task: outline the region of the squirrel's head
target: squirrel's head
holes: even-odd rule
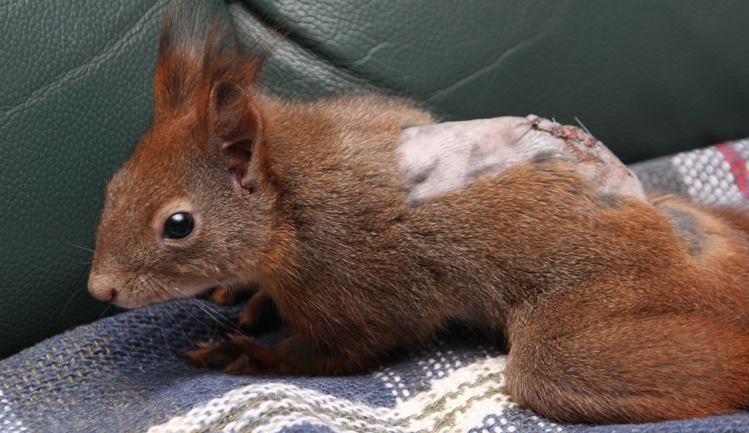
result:
[[[89,290],[96,298],[130,308],[170,298],[194,295],[212,286],[246,281],[269,253],[277,219],[276,199],[263,158],[264,113],[255,82],[264,58],[240,47],[231,31],[216,18],[212,24],[171,8],[164,18],[154,82],[154,118],[151,128],[141,139],[131,157],[109,182],[97,237],[95,254],[89,280]]]

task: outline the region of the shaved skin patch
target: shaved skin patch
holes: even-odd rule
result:
[[[417,126],[403,129],[398,149],[399,166],[404,174],[404,187],[409,205],[414,206],[428,198],[467,187],[481,175],[499,175],[511,167],[519,164],[557,160],[574,162],[583,176],[591,181],[601,196],[629,195],[645,200],[642,186],[634,174],[599,141],[579,128],[561,125],[532,115],[527,117],[503,117]]]

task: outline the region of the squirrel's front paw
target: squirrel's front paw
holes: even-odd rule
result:
[[[273,359],[271,347],[264,345],[253,338],[242,334],[230,333],[225,340],[210,342],[204,342],[198,343],[197,348],[185,354],[187,361],[194,366],[201,367],[222,368],[224,372],[232,374],[254,374],[269,370]]]
[[[214,342],[200,343],[196,349],[189,352],[185,355],[190,364],[200,367],[222,368],[224,372],[231,374],[246,374],[267,373],[290,374],[339,374],[355,370],[340,358],[335,356],[321,356],[319,351],[308,344],[297,334],[291,336],[271,345],[264,344],[256,339],[243,334],[230,333],[225,340]]]

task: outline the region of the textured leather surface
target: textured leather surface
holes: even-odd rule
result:
[[[150,78],[163,1],[141,0],[102,3],[96,0],[69,1],[8,1],[0,3],[0,38],[3,42],[0,66],[0,155],[0,212],[3,222],[0,228],[0,356],[8,354],[39,339],[100,315],[102,306],[91,299],[85,289],[92,240],[106,179],[126,157],[137,138],[148,126],[150,114]]]
[[[420,0],[398,1],[324,0],[244,0],[245,17],[278,27],[303,53],[297,57],[281,56],[277,70],[271,69],[272,82],[285,83],[282,73],[296,70],[291,84],[324,92],[338,84],[338,77],[320,87],[304,69],[308,59],[345,74],[346,84],[360,81],[423,101],[448,118],[459,119],[533,113],[573,124],[576,116],[627,163],[749,134],[749,62],[745,20],[749,12],[749,3],[738,0],[715,2],[684,0],[598,2],[593,0],[556,2],[518,0],[448,1]]]
[[[377,90],[412,97],[452,119],[535,113],[569,123],[577,116],[618,154],[631,161],[749,134],[749,60],[744,29],[749,3],[734,0],[719,2],[665,0],[658,2],[635,0],[624,2],[452,1],[414,0],[394,2],[366,2],[359,0],[245,0],[232,5],[232,15],[245,42],[268,41],[275,48],[264,75],[264,86],[276,93],[298,99],[362,89]],[[151,82],[160,18],[165,0],[130,0],[125,2],[12,0],[0,3],[2,58],[0,65],[0,213],[0,357],[65,328],[98,317],[102,309],[84,290],[90,256],[105,181],[125,159],[150,120]]]

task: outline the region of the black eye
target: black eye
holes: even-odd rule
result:
[[[164,236],[171,239],[182,239],[189,235],[194,230],[194,219],[189,213],[181,212],[171,214],[164,224]]]

